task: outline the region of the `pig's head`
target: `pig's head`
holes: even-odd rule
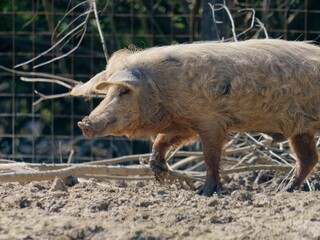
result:
[[[110,76],[108,79],[103,79],[94,86],[94,92],[107,95],[102,101],[90,114],[81,121],[77,123],[86,138],[92,138],[98,136],[105,136],[109,135],[120,136],[125,135],[129,136],[134,135],[133,132],[136,129],[140,122],[140,113],[139,98],[142,84],[140,80],[141,76],[139,71],[133,68],[129,68],[119,71]],[[106,74],[100,74],[101,76],[105,76]]]

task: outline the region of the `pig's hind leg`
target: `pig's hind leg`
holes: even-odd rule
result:
[[[226,138],[226,132],[222,128],[216,127],[210,131],[200,132],[200,137],[203,149],[204,158],[206,169],[206,179],[204,184],[197,193],[204,196],[210,196],[216,193],[219,195],[221,194],[222,186],[220,179],[220,173],[219,175],[220,167],[220,162],[221,154],[224,142]]]
[[[286,189],[287,191],[291,192],[300,188],[301,185],[307,176],[310,174],[314,167],[318,162],[318,155],[316,147],[316,143],[313,134],[307,133],[299,134],[290,137],[289,139],[291,150],[295,153],[297,164],[296,162],[295,174],[294,178],[290,181]]]
[[[165,157],[167,152],[171,146],[175,147],[175,148],[180,146],[187,142],[187,141],[192,139],[192,137],[186,136],[173,136],[169,134],[158,134],[153,145],[152,152],[152,153],[150,157],[150,167],[154,174],[157,181],[161,182],[159,183],[164,183],[165,178],[168,176],[168,170],[169,170]]]

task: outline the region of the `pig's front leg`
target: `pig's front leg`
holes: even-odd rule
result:
[[[225,131],[221,127],[221,129],[217,127],[216,129],[208,130],[199,134],[203,149],[203,153],[205,162],[206,170],[206,179],[204,184],[197,193],[204,196],[212,196],[215,192],[220,196],[222,186],[220,179],[219,169],[221,154],[222,149],[226,135]]]
[[[153,145],[151,157],[150,155],[150,167],[154,174],[157,181],[161,182],[159,183],[164,183],[165,178],[168,176],[168,172],[169,168],[166,162],[165,156],[170,147],[172,146],[174,147],[180,145],[180,143],[186,138],[184,138],[180,136],[172,136],[165,134],[158,134]]]

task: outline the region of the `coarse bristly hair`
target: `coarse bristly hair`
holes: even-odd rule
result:
[[[127,50],[118,52],[111,58],[106,71],[108,76],[121,69],[132,68],[138,69],[145,78],[140,80],[147,82],[148,91],[157,99],[166,110],[181,114],[184,118],[204,120],[210,118],[221,121],[227,129],[241,131],[278,132],[288,137],[294,134],[312,130],[313,131],[320,129],[319,113],[320,99],[320,48],[308,43],[265,39],[231,43],[218,43],[206,42],[157,47],[141,51],[132,52]],[[143,103],[148,105],[148,101]]]
[[[275,136],[289,138],[290,145],[297,157],[296,180],[289,189],[299,187],[318,160],[314,139],[314,135],[320,132],[320,48],[309,43],[269,39],[228,43],[204,42],[157,47],[139,51],[123,50],[115,53],[111,58],[105,71],[87,83],[93,91],[107,93],[107,97],[88,117],[92,124],[80,123],[81,127],[87,131],[90,126],[90,136],[121,135],[136,137],[158,134],[153,146],[153,170],[165,169],[165,153],[170,146],[179,147],[200,138],[202,144],[207,171],[207,178],[202,191],[203,195],[211,195],[213,191],[219,191],[219,160],[223,144],[228,132],[233,131],[266,133]]]

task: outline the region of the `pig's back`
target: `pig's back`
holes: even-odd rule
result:
[[[213,113],[212,118],[217,118],[217,112],[232,130],[246,131],[270,132],[274,131],[282,133],[287,136],[298,133],[319,131],[320,127],[320,48],[307,43],[276,40],[251,40],[246,42],[219,44],[205,43],[202,47],[200,42],[193,51],[202,53],[191,58],[182,69],[186,69],[189,75],[194,74],[194,79],[190,78],[188,82],[192,89],[193,96],[199,96],[202,111],[210,116],[210,109]],[[207,100],[209,108],[204,107],[206,102],[201,95]],[[192,54],[185,51],[187,56]]]
[[[214,43],[210,42],[169,46],[149,49],[132,55],[136,62],[149,63],[149,69],[159,72],[155,81],[161,82],[160,90],[164,102],[173,111],[179,112],[189,119],[195,118],[200,119],[205,118],[214,120],[220,118],[231,130],[243,131],[278,132],[288,136],[296,132],[312,131],[320,128],[320,48],[303,42],[291,42],[280,40],[251,40],[243,42],[227,43]]]

